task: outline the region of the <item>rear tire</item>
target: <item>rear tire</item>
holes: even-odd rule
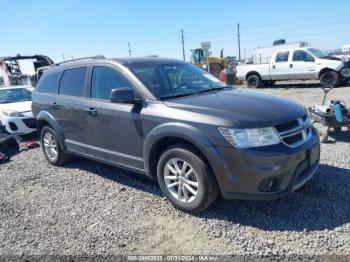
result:
[[[247,86],[250,88],[260,88],[262,84],[262,81],[259,75],[255,74],[253,74],[249,76],[248,77],[246,81],[247,81]]]
[[[219,78],[220,74],[220,72],[221,72],[223,68],[219,65],[221,64],[215,63],[213,63],[209,65],[210,67],[210,73],[216,77]]]
[[[334,88],[339,85],[340,81],[340,77],[338,73],[334,71],[325,71],[320,77],[320,81],[321,87],[328,89],[330,88]]]
[[[44,126],[41,131],[41,144],[44,155],[48,162],[53,165],[58,166],[62,165],[67,162],[70,158],[70,155],[64,152],[58,137],[56,133],[52,128],[48,126]]]
[[[157,176],[160,187],[163,193],[173,206],[185,212],[196,213],[203,211],[207,208],[217,199],[219,190],[214,176],[211,171],[210,167],[203,160],[192,148],[186,145],[179,144],[172,146],[165,150],[158,161],[157,172]]]

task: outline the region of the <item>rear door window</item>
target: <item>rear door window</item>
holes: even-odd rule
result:
[[[119,72],[113,68],[102,66],[95,66],[93,69],[91,87],[91,97],[97,99],[106,100],[110,100],[111,90],[116,88],[127,87],[132,88],[132,86],[128,80]]]
[[[44,74],[44,75],[40,80],[37,86],[37,91],[45,93],[56,94],[58,93],[58,88],[61,75],[61,72],[54,72],[56,73],[46,74],[48,75]]]
[[[84,97],[85,83],[87,68],[85,67],[80,67],[82,68],[77,68],[65,70],[61,79],[59,89],[59,94],[64,95],[80,97]]]
[[[280,52],[276,54],[276,58],[275,60],[276,64],[278,62],[288,62],[289,52],[290,51],[286,51],[284,52]]]

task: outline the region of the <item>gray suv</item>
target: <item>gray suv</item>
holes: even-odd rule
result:
[[[38,121],[38,128],[45,157],[52,165],[62,165],[68,160],[70,155],[77,155],[137,172],[157,180],[163,193],[174,206],[184,211],[194,213],[202,211],[212,204],[220,193],[226,199],[240,199],[267,200],[279,198],[292,192],[304,185],[317,172],[320,150],[318,137],[311,125],[308,114],[304,107],[285,99],[241,89],[229,87],[208,73],[188,63],[172,59],[147,58],[114,59],[93,58],[78,61],[73,61],[55,65],[45,71],[33,95],[32,110]]]

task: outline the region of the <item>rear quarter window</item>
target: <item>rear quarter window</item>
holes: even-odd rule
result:
[[[55,72],[57,73],[45,74],[43,75],[38,84],[36,90],[39,92],[55,94],[59,93],[58,92],[59,83],[61,75],[61,72]]]
[[[59,90],[59,94],[64,95],[80,97],[84,97],[85,83],[87,68],[85,67],[80,67],[82,68],[77,68],[65,70],[62,76],[60,83]]]

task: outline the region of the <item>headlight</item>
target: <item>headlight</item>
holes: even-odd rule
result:
[[[271,145],[278,144],[281,142],[279,137],[277,133],[274,128],[270,127],[266,128],[246,129],[235,129],[220,127],[219,132],[225,137],[227,141],[235,147],[240,148],[258,147]]]
[[[343,68],[342,68],[340,72],[342,76],[342,77],[349,78],[350,76],[350,68],[346,67],[345,67]]]
[[[25,116],[21,113],[17,111],[9,110],[2,110],[2,113],[7,116],[10,117],[23,117]]]

